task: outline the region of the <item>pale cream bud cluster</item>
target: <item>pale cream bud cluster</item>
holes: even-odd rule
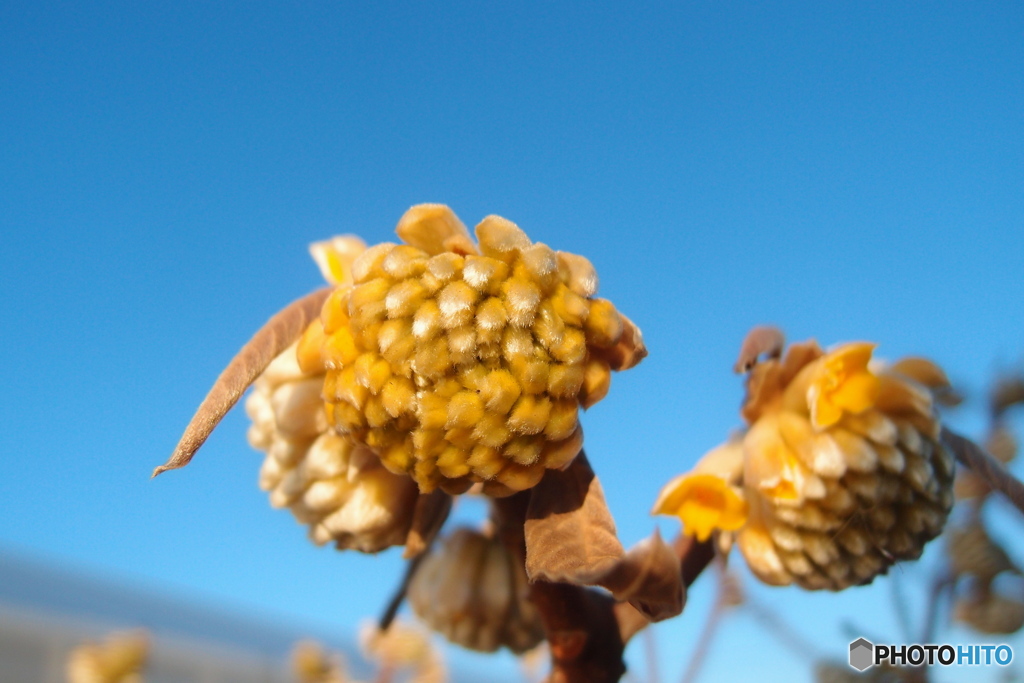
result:
[[[296,644],[292,651],[291,658],[291,667],[298,683],[357,683],[347,677],[343,658],[339,655],[328,651],[313,641],[303,641]]]
[[[246,410],[253,422],[247,435],[252,447],[267,453],[260,471],[259,486],[270,493],[270,504],[277,508],[289,508],[298,521],[309,526],[311,539],[320,546],[332,541],[340,549],[352,548],[365,552],[374,552],[405,542],[417,493],[415,484],[407,477],[394,474],[383,467],[372,451],[344,435],[338,435],[328,423],[321,394],[324,374],[307,374],[299,368],[296,358],[296,346],[292,345],[272,362],[256,382],[246,404]]]
[[[73,649],[67,664],[67,675],[69,683],[144,683],[143,671],[148,657],[149,643],[147,636],[142,633],[112,634],[104,643],[87,643]]]
[[[503,646],[516,653],[521,653],[537,645],[544,637],[539,615],[528,597],[528,582],[522,564],[515,562],[500,540],[469,529],[461,528],[452,533],[424,561],[413,578],[408,593],[409,602],[417,616],[452,642],[477,651],[492,652]]]
[[[308,329],[299,347],[300,364],[309,371],[327,370],[323,390],[328,420],[339,432],[372,449],[392,472],[409,474],[425,493],[439,486],[451,493],[463,493],[473,482],[484,482],[485,493],[503,495],[535,486],[548,468],[563,468],[577,455],[584,441],[577,408],[592,406],[608,392],[611,370],[629,367],[645,355],[638,330],[607,301],[594,298],[598,277],[587,259],[532,243],[514,223],[492,215],[476,227],[479,248],[447,206],[422,205],[410,210],[397,227],[406,244],[382,244],[369,248],[352,262],[353,287],[339,287],[325,303],[320,320]]]
[[[407,676],[400,679],[412,683],[445,683],[448,679],[444,663],[438,651],[433,647],[428,633],[416,625],[396,620],[385,630],[381,630],[374,624],[366,624],[360,631],[360,646],[366,658],[377,663],[380,673],[377,680],[391,680],[390,676],[398,672],[407,672]]]

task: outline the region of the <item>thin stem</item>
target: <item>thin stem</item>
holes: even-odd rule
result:
[[[428,553],[424,551],[407,562],[402,581],[389,601],[378,623],[379,630],[383,632],[387,630],[397,615],[399,609],[406,596],[410,584],[419,566],[426,557]]]
[[[682,683],[692,683],[696,680],[701,668],[708,657],[708,653],[714,640],[725,613],[725,602],[722,598],[724,592],[720,590],[703,629],[700,633],[697,644],[683,677]]]
[[[647,683],[660,683],[660,674],[658,664],[657,642],[653,630],[647,629],[643,636],[643,640],[647,672]]]
[[[932,643],[936,634],[939,611],[939,602],[953,589],[955,581],[953,575],[942,573],[934,579],[927,602],[927,610],[920,642],[924,644]]]
[[[912,630],[908,606],[901,590],[900,583],[902,574],[894,572],[890,579],[891,598],[892,598],[895,613],[905,642],[912,642]]]
[[[958,434],[947,428],[943,428],[941,437],[954,453],[958,461],[969,468],[984,479],[995,490],[1002,494],[1024,515],[1024,484],[1007,471],[1000,461],[972,441]]]

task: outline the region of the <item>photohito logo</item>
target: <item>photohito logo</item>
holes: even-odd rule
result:
[[[944,644],[876,645],[862,637],[850,643],[849,650],[849,666],[861,672],[872,666],[888,663],[893,666],[952,666],[988,666],[992,665],[1007,666],[1013,661],[1013,649],[1005,644],[991,644],[957,645]]]
[[[850,644],[849,653],[849,665],[859,671],[863,671],[873,665],[873,644],[864,638],[860,638]]]

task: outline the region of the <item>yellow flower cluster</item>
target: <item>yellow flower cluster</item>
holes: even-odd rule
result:
[[[477,247],[465,227],[445,205],[419,205],[407,212],[396,229],[405,244],[379,244],[359,255],[350,266],[354,286],[339,286],[324,305],[320,320],[311,325],[298,346],[298,361],[307,374],[326,373],[323,389],[328,421],[338,432],[373,450],[393,473],[408,473],[425,493],[438,487],[457,494],[476,482],[483,482],[486,493],[499,496],[533,487],[548,468],[564,468],[579,452],[583,438],[577,412],[604,398],[610,384],[610,370],[631,367],[645,355],[639,331],[606,300],[594,298],[598,277],[587,259],[532,243],[515,224],[495,216],[487,217],[476,227]]]
[[[680,516],[688,532],[706,540],[715,529],[734,537],[754,574],[774,586],[796,583],[807,589],[838,589],[869,582],[896,561],[919,557],[925,543],[941,532],[952,503],[953,456],[940,439],[940,425],[933,408],[931,388],[946,380],[940,369],[929,362],[913,358],[885,369],[870,362],[874,345],[866,343],[847,344],[825,353],[813,341],[789,346],[787,354],[749,365],[748,394],[741,412],[748,425],[743,434],[706,455],[690,473],[672,480],[661,493],[653,512]]]

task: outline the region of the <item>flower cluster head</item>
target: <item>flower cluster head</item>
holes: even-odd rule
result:
[[[442,657],[431,642],[430,634],[416,625],[397,620],[382,630],[375,624],[368,623],[361,626],[359,635],[360,647],[364,657],[378,665],[378,680],[390,680],[400,672],[405,672],[408,676],[400,678],[411,683],[443,683],[449,679]]]
[[[477,651],[492,652],[503,646],[516,653],[522,653],[536,646],[543,638],[544,633],[539,613],[528,598],[528,580],[522,564],[517,562],[498,538],[466,528],[460,528],[453,532],[424,561],[414,576],[408,591],[409,602],[417,616],[452,642]]]
[[[953,455],[940,439],[941,427],[934,408],[932,390],[948,384],[942,371],[931,362],[913,357],[886,367],[872,360],[874,345],[863,342],[844,344],[825,352],[813,341],[790,345],[784,354],[781,333],[759,327],[747,340],[737,370],[747,371],[747,395],[741,410],[746,429],[702,458],[690,473],[675,478],[661,492],[653,512],[680,516],[686,531],[704,541],[716,530],[726,546],[734,539],[754,574],[770,585],[798,584],[806,589],[839,589],[870,582],[896,561],[918,558],[926,542],[940,533],[952,505]],[[758,363],[762,351],[769,356]]]
[[[442,205],[420,205],[408,210],[396,229],[404,244],[378,244],[357,255],[346,272],[343,259],[325,247],[319,260],[338,286],[298,345],[298,362],[304,373],[325,375],[323,390],[327,422],[337,433],[373,451],[390,471],[409,475],[424,493],[439,487],[457,494],[480,482],[490,495],[505,495],[535,486],[547,469],[567,467],[581,449],[583,437],[577,411],[601,400],[609,389],[610,371],[632,367],[646,354],[639,330],[607,300],[596,298],[597,274],[587,259],[532,242],[513,222],[490,215],[476,227],[477,244],[451,210]]]
[[[606,300],[594,298],[598,278],[588,260],[533,243],[512,223],[491,215],[477,227],[478,247],[448,207],[422,204],[405,213],[396,230],[406,244],[383,244],[368,248],[357,236],[343,236],[311,245],[311,253],[333,290],[301,338],[275,358],[257,379],[245,407],[253,423],[248,435],[251,446],[266,453],[259,481],[275,507],[287,507],[309,530],[313,542],[372,552],[406,542],[418,496],[439,487],[456,494],[479,482],[485,494],[504,495],[534,486],[548,469],[566,467],[580,451],[583,437],[578,412],[602,399],[610,387],[610,370],[632,367],[646,355],[639,330]]]
[[[344,661],[341,656],[328,651],[315,641],[308,640],[299,642],[292,648],[291,659],[291,668],[295,678],[300,683],[352,683],[346,674]]]
[[[948,531],[946,548],[950,574],[966,589],[955,597],[953,608],[954,618],[983,633],[994,634],[1007,634],[1019,631],[1024,625],[1024,604],[1019,599],[1005,594],[996,587],[998,578],[1007,574],[1020,576],[1022,573],[1000,544],[989,536],[980,516],[973,516],[967,522]]]
[[[955,619],[982,633],[991,634],[1007,634],[1019,632],[1024,627],[1024,601],[1006,588],[1014,583],[1001,580],[1010,575],[1018,577],[1024,574],[997,539],[988,533],[991,517],[983,514],[983,509],[993,490],[989,481],[973,470],[965,468],[958,473],[955,489],[956,497],[962,501],[965,514],[956,525],[946,529],[947,572],[954,580],[951,586],[953,597],[952,614]],[[1024,376],[1015,372],[998,377],[989,391],[989,429],[983,443],[986,451],[1005,466],[1017,458],[1018,442],[1008,418],[1008,410],[1024,403]]]
[[[143,632],[113,633],[102,643],[86,643],[79,646],[72,651],[67,663],[67,680],[71,683],[144,683],[144,671],[149,655],[149,637]]]

